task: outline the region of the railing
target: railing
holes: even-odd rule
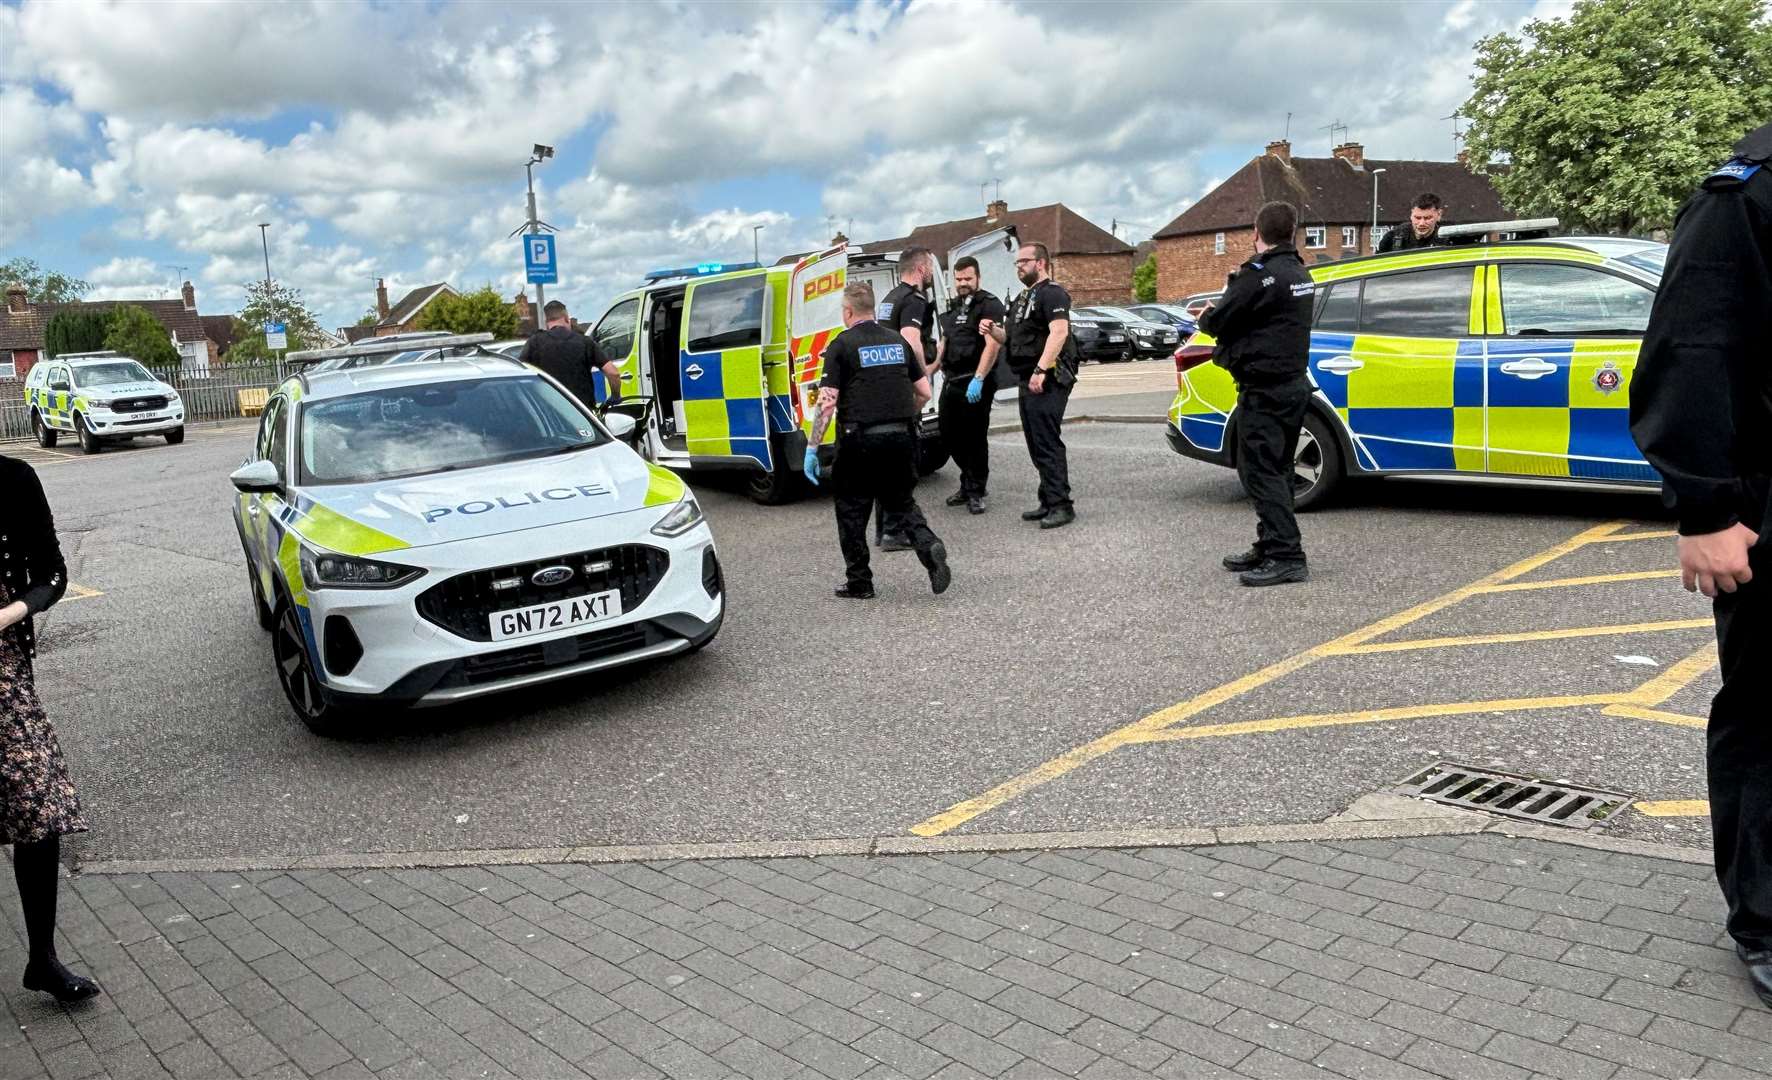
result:
[[[173,386],[185,402],[187,421],[220,420],[254,415],[250,408],[256,395],[246,394],[243,402],[243,391],[275,389],[295,368],[291,365],[277,363],[258,365],[234,365],[216,364],[200,369],[173,371],[155,370],[156,377]],[[0,379],[0,441],[32,438],[29,412],[24,399],[24,379]]]

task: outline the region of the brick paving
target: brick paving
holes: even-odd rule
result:
[[[1296,1077],[1611,1080],[1772,1076],[1772,1015],[1754,999],[1721,935],[1721,904],[1707,866],[1489,835],[1152,849],[508,866],[430,870],[315,870],[77,876],[65,883],[62,924],[67,958],[102,981],[109,995],[70,1010],[16,988],[24,957],[16,900],[7,891],[0,1080],[235,1077],[413,1080],[428,1078],[929,1078]]]

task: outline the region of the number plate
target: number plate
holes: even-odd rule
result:
[[[608,591],[494,613],[489,617],[492,640],[497,641],[549,633],[560,630],[603,622],[621,615],[622,609],[619,590]]]
[[[1114,334],[1116,335],[1110,335],[1108,340],[1115,343],[1124,342],[1126,339],[1124,335]]]

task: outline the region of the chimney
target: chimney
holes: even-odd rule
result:
[[[1008,209],[1006,201],[997,198],[988,204],[986,218],[987,224],[995,222],[1002,217],[1006,216]]]
[[[843,232],[839,231],[833,237],[830,242],[831,246],[846,246],[850,242],[849,239]]]
[[[1356,142],[1348,142],[1334,148],[1332,152],[1334,157],[1345,161],[1355,169],[1363,169],[1363,145]]]
[[[1270,142],[1266,148],[1266,155],[1276,158],[1283,162],[1290,163],[1291,144],[1289,140],[1283,139]]]
[[[187,311],[195,312],[197,308],[193,283],[187,280],[183,283],[181,291],[183,299],[184,309]]]
[[[1469,150],[1465,148],[1460,148],[1455,156],[1458,164],[1468,169],[1470,168]]]
[[[27,292],[22,285],[15,284],[9,286],[6,290],[6,308],[9,313],[24,313],[28,308]]]
[[[387,292],[384,280],[378,277],[376,292],[376,306],[379,319],[386,319],[390,311]]]

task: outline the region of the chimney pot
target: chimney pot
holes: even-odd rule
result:
[[[831,246],[845,246],[849,243],[849,239],[843,232],[839,231],[833,237],[831,241]]]
[[[197,307],[193,283],[187,280],[183,283],[181,291],[185,311],[196,311]]]
[[[987,207],[987,223],[993,223],[1008,213],[1008,207],[1005,200],[998,199],[990,202]]]
[[[1468,149],[1462,148],[1457,151],[1456,158],[1457,162],[1468,169],[1470,166],[1470,158]]]
[[[1286,138],[1268,143],[1266,149],[1266,155],[1276,158],[1283,162],[1290,163],[1291,149],[1291,143]]]
[[[1364,168],[1363,145],[1357,142],[1348,142],[1334,148],[1333,153],[1334,157],[1348,162],[1353,168],[1360,169]]]
[[[378,319],[386,319],[390,311],[387,292],[384,279],[378,278],[376,292]]]
[[[7,310],[12,313],[24,313],[28,307],[27,293],[23,286],[15,284],[6,288],[6,302]]]

